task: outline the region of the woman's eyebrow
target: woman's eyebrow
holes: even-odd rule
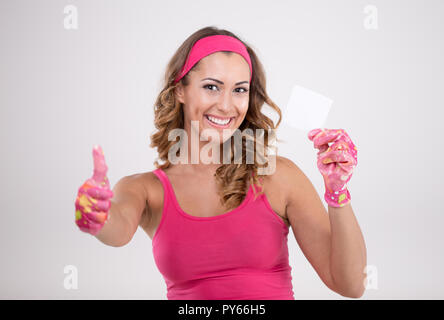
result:
[[[219,83],[223,85],[224,83],[222,81],[212,78],[205,78],[200,81],[208,80],[212,80]],[[234,85],[238,85],[244,83],[249,83],[249,81],[242,81],[237,83]]]

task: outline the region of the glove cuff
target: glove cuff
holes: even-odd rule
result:
[[[349,203],[351,200],[351,196],[347,188],[346,186],[346,188],[340,191],[336,191],[332,193],[331,193],[327,190],[324,195],[324,198],[328,205],[332,206],[333,207],[342,207]]]

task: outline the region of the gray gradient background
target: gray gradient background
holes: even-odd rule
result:
[[[113,186],[122,176],[154,170],[155,150],[149,148],[149,136],[153,131],[153,105],[166,64],[179,45],[194,31],[209,24],[229,29],[253,46],[265,66],[269,95],[283,110],[287,102],[293,85],[297,84],[326,95],[334,100],[325,128],[345,128],[358,148],[358,165],[349,184],[353,208],[365,238],[369,263],[378,269],[378,289],[367,289],[362,299],[444,299],[443,218],[442,122],[443,112],[444,1],[274,1],[261,4],[256,1],[170,1],[162,4],[158,1],[1,1],[0,5],[0,114],[1,146],[0,299],[166,299],[166,285],[153,260],[151,239],[139,228],[129,245],[119,248],[109,247],[79,230],[74,222],[74,202],[78,186],[93,174],[92,148],[95,143],[102,145],[109,169],[108,176]],[[295,299],[345,299],[325,286],[302,253],[290,230],[289,245]],[[278,136],[288,142],[279,145],[279,154],[290,158],[306,173],[322,197],[324,190],[322,177],[316,165],[316,150],[303,133],[281,126]],[[79,30],[65,30],[63,7],[70,4],[78,6]],[[365,5],[375,5],[378,11],[379,30],[366,30],[363,25]],[[78,270],[78,290],[66,290],[63,285],[65,265],[75,265]]]

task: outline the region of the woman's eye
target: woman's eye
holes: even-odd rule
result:
[[[242,87],[241,88],[237,88],[236,90],[241,89],[245,91],[236,91],[242,93],[248,92],[248,90]],[[204,88],[214,87],[217,88],[217,86],[212,84],[207,84],[209,85],[205,85]],[[215,90],[209,89],[210,91],[214,91]]]
[[[217,87],[217,86],[210,84],[206,85],[205,84],[204,88],[213,87]],[[212,91],[215,91],[213,90],[209,89]]]

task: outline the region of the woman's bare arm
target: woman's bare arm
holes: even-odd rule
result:
[[[126,176],[122,178],[117,182],[112,190],[114,194],[113,198],[111,200],[111,205],[107,222],[96,236],[96,238],[106,245],[117,247],[126,245],[132,238],[137,230],[141,218],[145,208],[146,200],[146,195],[144,187],[140,180],[140,174],[136,174],[134,175]]]

